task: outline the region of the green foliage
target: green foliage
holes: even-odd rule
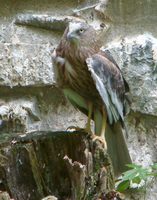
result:
[[[121,178],[120,178],[116,184],[117,191],[122,192],[130,188],[141,188],[145,186],[148,180],[149,179],[153,178],[157,176],[157,163],[153,164],[148,167],[144,167],[140,165],[134,164],[129,164],[126,166],[130,169],[129,170],[123,173]]]

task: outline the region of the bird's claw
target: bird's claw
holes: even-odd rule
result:
[[[107,150],[107,144],[105,138],[101,137],[102,136],[93,135],[92,141],[95,142],[97,141],[102,144],[102,147]]]

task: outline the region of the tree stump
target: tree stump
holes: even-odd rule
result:
[[[114,179],[112,167],[110,159],[100,143],[97,141],[93,142],[89,135],[83,132],[35,132],[22,136],[8,137],[6,134],[0,145],[1,146],[0,187],[0,191],[7,191],[14,200],[40,200],[46,196],[51,195],[55,197],[59,200],[97,200],[102,194],[106,194],[114,188]]]

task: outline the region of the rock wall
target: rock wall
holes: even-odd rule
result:
[[[96,26],[103,22],[110,27],[104,39],[104,48],[109,49],[121,69],[123,74],[128,82],[131,90],[130,97],[132,100],[131,112],[125,119],[129,135],[127,139],[129,148],[133,161],[147,166],[152,163],[157,161],[156,151],[157,135],[157,66],[157,42],[155,38],[157,37],[157,28],[156,24],[157,16],[156,12],[157,6],[157,2],[153,0],[136,1],[118,0],[106,1],[87,0],[53,1],[47,0],[43,1],[31,0],[25,1],[15,0],[17,1],[1,0],[0,3],[0,117],[0,128],[1,140],[13,135],[25,134],[34,131],[56,131],[65,130],[68,126],[75,125],[83,127],[86,122],[86,117],[81,113],[73,108],[64,98],[62,94],[56,85],[51,55],[54,48],[58,43],[65,27],[69,20],[75,20],[76,16],[87,20],[92,25]],[[146,200],[157,200],[157,188],[155,182],[147,188]],[[143,199],[144,194],[131,194],[130,199]],[[29,16],[35,15],[35,23],[31,18],[27,19],[29,13]]]
[[[107,50],[111,50],[110,51],[119,65],[130,87],[130,98],[132,102],[130,114],[126,118],[126,123],[128,131],[128,144],[133,161],[142,165],[147,166],[156,162],[157,158],[156,152],[157,130],[157,115],[156,111],[157,105],[157,75],[156,71],[157,67],[156,58],[157,44],[157,40],[149,34],[144,34],[136,37],[126,38],[120,42],[114,42],[109,44]],[[157,192],[156,183],[152,187],[152,182],[151,185],[148,185],[146,199],[157,199]],[[142,196],[138,197],[135,195],[134,199],[142,199]]]

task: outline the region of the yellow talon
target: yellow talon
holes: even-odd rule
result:
[[[93,135],[93,139],[92,140],[93,142],[98,141],[100,142],[105,150],[107,150],[107,144],[105,138],[101,137],[102,136]]]

